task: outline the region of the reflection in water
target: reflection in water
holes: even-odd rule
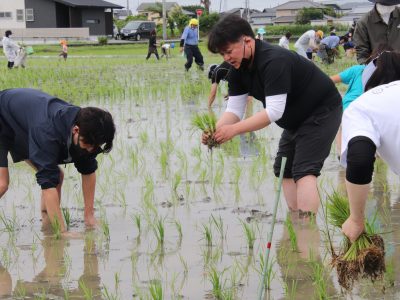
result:
[[[2,298],[6,296],[10,296],[11,295],[12,287],[12,281],[11,277],[9,273],[0,263],[0,298]]]
[[[101,295],[100,280],[98,268],[98,255],[93,237],[90,235],[85,238],[83,275],[79,277],[79,288],[71,291],[64,289],[62,282],[67,276],[70,261],[66,261],[65,256],[65,249],[68,244],[68,240],[63,239],[57,240],[52,236],[45,236],[41,242],[43,249],[45,266],[41,272],[36,275],[32,282],[18,280],[13,295],[28,297],[34,297],[40,294],[41,296],[52,297],[56,296],[63,297],[69,296],[73,298],[77,298],[81,299],[87,297],[88,293],[93,296],[93,299],[98,299]],[[1,284],[0,282],[0,296],[1,294]],[[0,270],[0,280],[2,275]]]
[[[283,284],[283,289],[285,293],[284,298],[291,298],[295,295],[294,299],[309,299],[314,295],[319,298],[324,295],[334,295],[337,293],[329,275],[330,268],[326,270],[320,256],[320,233],[318,227],[308,220],[300,219],[297,212],[292,212],[287,215],[292,219],[293,227],[297,240],[297,251],[293,251],[291,244],[291,237],[286,227],[283,231],[283,236],[277,244],[277,262],[281,269]]]

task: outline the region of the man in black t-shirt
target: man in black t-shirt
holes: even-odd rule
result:
[[[224,81],[226,80],[230,70],[232,67],[229,63],[225,62],[224,62],[219,65],[214,64],[209,67],[208,76],[209,80],[210,79],[212,84],[209,97],[208,100],[208,108],[210,109],[215,99],[217,91],[218,85],[222,79]]]
[[[315,214],[319,206],[319,196],[317,188],[317,178],[323,165],[324,161],[329,154],[331,146],[340,124],[342,112],[341,97],[333,83],[326,75],[311,62],[295,53],[277,46],[271,45],[264,41],[255,40],[253,32],[248,22],[236,15],[230,15],[219,21],[209,33],[208,49],[214,53],[220,53],[226,62],[230,63],[233,67],[228,77],[229,89],[229,97],[226,110],[217,123],[217,130],[214,137],[220,143],[224,143],[236,135],[264,128],[273,122],[284,129],[279,143],[279,147],[274,166],[275,175],[278,176],[282,157],[288,157],[284,175],[283,188],[286,200],[290,210],[298,211],[303,215]],[[264,109],[251,117],[242,121],[248,96],[252,96],[263,103]]]

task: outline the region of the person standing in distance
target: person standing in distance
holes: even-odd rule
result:
[[[193,61],[193,57],[195,60],[195,62],[202,71],[204,70],[204,62],[203,57],[198,46],[199,41],[198,38],[198,24],[199,24],[198,20],[194,18],[190,20],[189,25],[185,27],[184,31],[181,37],[180,46],[180,52],[184,51],[186,56],[187,60],[185,64],[185,70],[187,71],[191,68]]]

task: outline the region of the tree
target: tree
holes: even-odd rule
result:
[[[173,7],[175,8],[171,9],[169,14],[171,19],[175,22],[176,26],[180,32],[183,32],[184,28],[188,25],[190,17],[186,15],[182,12],[182,8],[178,7]]]
[[[298,13],[296,17],[296,23],[299,24],[309,24],[311,20],[322,19],[324,14],[322,9],[314,8],[302,8]]]
[[[200,5],[190,5],[186,6],[182,6],[182,9],[186,10],[193,13],[194,14],[196,14],[196,10],[199,9],[204,9],[204,7]]]
[[[127,24],[127,23],[131,21],[142,20],[147,20],[147,16],[145,15],[137,15],[133,16],[131,15],[124,19],[125,20],[114,19],[114,23],[115,23],[119,31],[120,30]]]
[[[218,22],[219,18],[219,14],[217,13],[212,13],[210,14],[204,14],[200,17],[199,22],[200,27],[200,31],[204,33],[208,33],[214,25]]]

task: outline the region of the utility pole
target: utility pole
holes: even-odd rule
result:
[[[249,23],[250,21],[250,11],[249,4],[249,0],[246,0],[245,2],[246,18]]]
[[[126,7],[128,16],[132,15],[131,14],[130,8],[129,5],[129,0],[127,0],[127,4]]]
[[[166,15],[166,5],[165,0],[163,0],[162,3],[162,10],[163,26],[163,40],[166,40],[167,38],[167,33],[166,22],[167,24]]]

